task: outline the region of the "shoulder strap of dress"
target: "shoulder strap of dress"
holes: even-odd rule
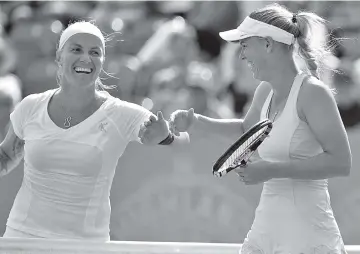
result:
[[[271,100],[273,95],[273,91],[272,88],[268,95],[264,103],[261,111],[260,120],[263,120],[268,118],[269,109]]]

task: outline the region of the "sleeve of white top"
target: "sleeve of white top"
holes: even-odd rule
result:
[[[123,131],[122,135],[128,139],[128,141],[134,141],[141,142],[138,136],[141,124],[148,120],[153,113],[141,106],[134,103],[126,102],[121,100],[120,114],[118,114],[119,118],[117,119],[117,123],[120,128],[119,129]]]
[[[35,94],[31,94],[33,95],[29,95],[23,99],[20,103],[18,103],[13,111],[10,115],[10,119],[15,133],[20,139],[24,139],[24,127],[29,116],[31,111],[32,107],[37,100],[37,95]]]

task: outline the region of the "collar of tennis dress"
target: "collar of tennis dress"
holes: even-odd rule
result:
[[[238,41],[247,38],[255,36],[262,37],[262,38],[266,37],[270,37],[274,40],[288,45],[292,45],[295,41],[294,35],[284,30],[272,25],[253,19],[247,16],[242,23],[235,29],[222,32],[219,33],[220,37],[225,40],[230,42],[233,41]]]

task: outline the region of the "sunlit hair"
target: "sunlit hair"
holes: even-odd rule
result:
[[[95,31],[95,29],[100,31],[100,32],[103,37],[105,44],[104,46],[106,47],[106,43],[112,40],[115,34],[117,34],[118,33],[114,33],[109,35],[104,35],[94,23],[93,21],[86,21],[80,20],[82,21],[76,21],[72,23],[70,23],[68,27],[62,32],[62,35],[70,28],[75,25],[78,26],[84,25],[83,26],[89,27],[93,26]],[[95,82],[96,89],[99,90],[112,89],[116,87],[115,85],[109,86],[103,84],[100,77],[98,77]],[[62,42],[62,36],[60,36],[60,39],[57,48],[57,55],[60,55],[62,50],[63,50],[63,46],[66,42],[66,40],[64,44],[60,45],[60,42]],[[57,72],[57,77],[56,75],[57,82],[60,87],[61,83],[61,76],[60,67]],[[108,73],[102,68],[101,71],[105,73],[107,76],[118,79],[119,78],[115,77]],[[56,61],[59,65],[59,59],[56,59]],[[105,50],[104,52],[104,60],[105,58]],[[61,47],[61,48],[58,47],[62,46]],[[93,35],[96,36],[98,35]],[[67,38],[68,39],[71,37]]]
[[[331,47],[327,43],[327,39],[324,35],[324,31],[327,31],[324,19],[314,13],[302,11],[295,13],[291,12],[283,6],[276,4],[272,4],[251,13],[249,16],[254,19],[280,28],[294,35],[296,39],[295,45],[290,46],[294,49],[294,54],[297,54],[305,61],[307,68],[313,76],[319,78],[320,69],[324,68],[324,59],[332,53]]]

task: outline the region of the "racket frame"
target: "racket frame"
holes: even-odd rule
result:
[[[260,121],[253,126],[247,131],[232,145],[227,149],[225,153],[223,153],[215,163],[213,167],[213,175],[217,177],[221,177],[228,173],[234,169],[240,166],[246,166],[246,164],[249,159],[263,141],[268,137],[271,130],[273,126],[272,122],[268,119]],[[231,157],[234,152],[252,136],[259,131],[266,127],[265,131],[261,134],[259,136],[257,139],[250,143],[241,156],[236,159],[234,163],[227,168],[219,171],[228,158]]]

